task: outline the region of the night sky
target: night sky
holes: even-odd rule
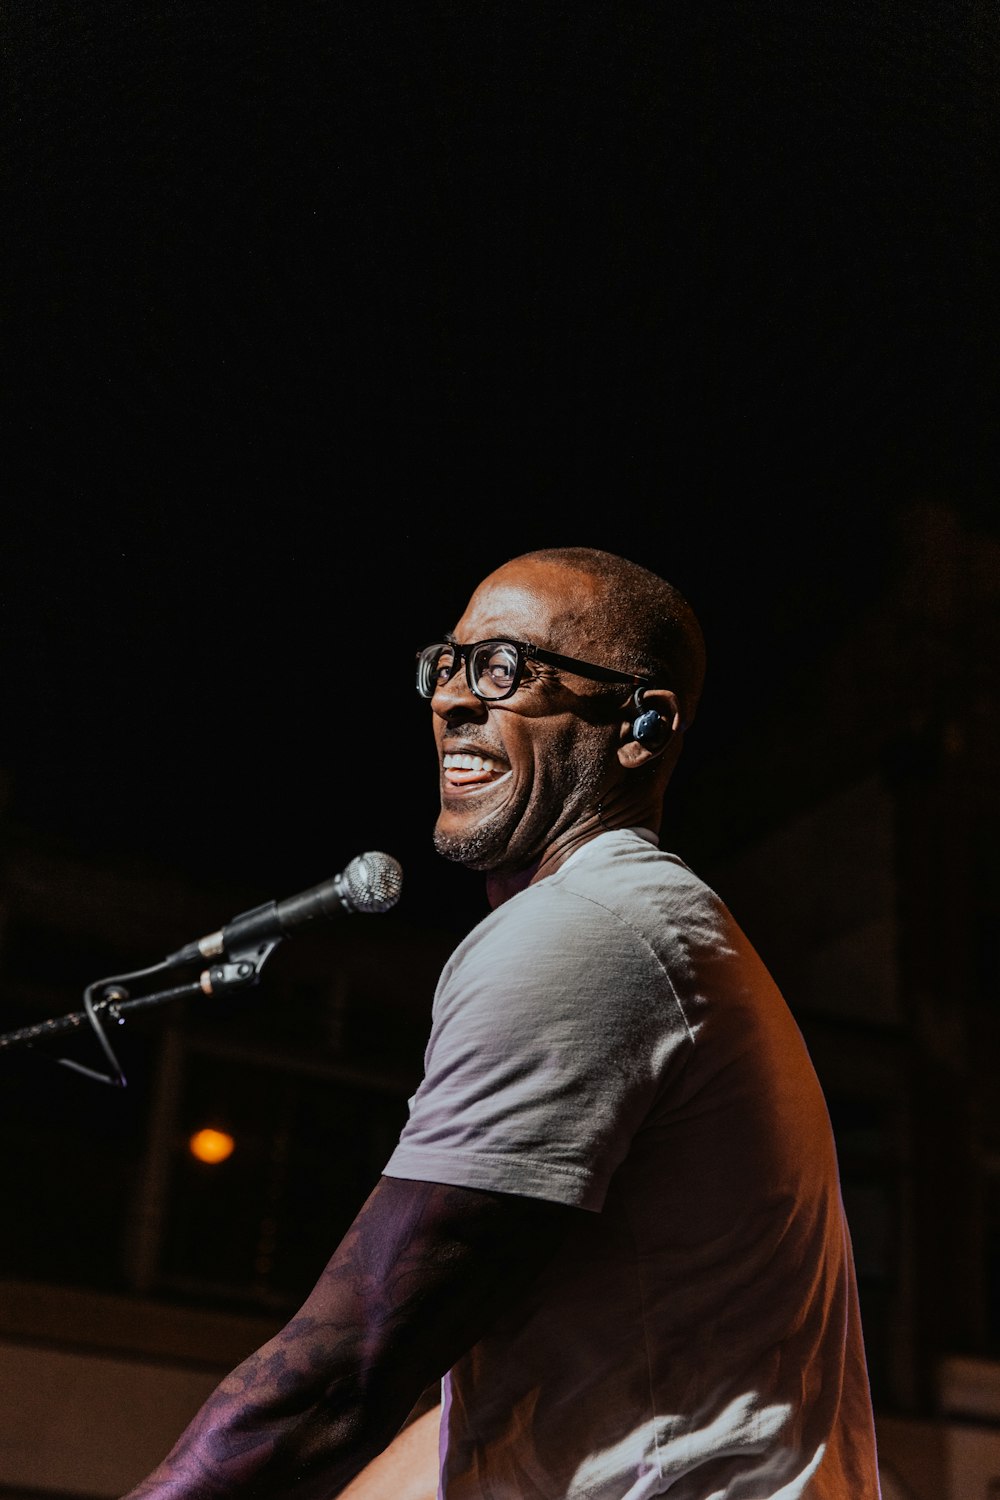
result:
[[[426,710],[411,691],[414,651],[454,623],[478,577],[509,556],[538,545],[602,545],[664,573],[691,598],[709,639],[709,686],[684,767],[725,754],[785,697],[889,575],[894,529],[911,500],[945,501],[980,526],[997,531],[996,15],[966,0],[888,12],[859,2],[357,6],[157,0],[49,10],[17,0],[7,9],[6,377],[3,632],[9,820],[77,852],[257,884],[264,900],[329,877],[365,848],[386,848],[405,865],[404,903],[416,918],[462,896],[471,879],[432,854],[435,772]]]

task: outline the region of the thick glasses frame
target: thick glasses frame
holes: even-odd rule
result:
[[[652,684],[653,678],[633,673],[624,672],[546,650],[530,642],[498,637],[462,645],[449,636],[444,641],[436,643],[417,653],[417,692],[425,699],[431,698],[440,682],[434,671],[439,653],[448,648],[453,654],[452,668],[443,681],[450,681],[464,660],[466,680],[473,695],[485,702],[503,701],[515,693],[520,683],[528,659],[559,668],[596,681],[623,682],[635,687]],[[472,657],[478,650],[503,646],[514,648],[516,658],[512,684],[501,692],[486,695],[478,689],[471,670]]]

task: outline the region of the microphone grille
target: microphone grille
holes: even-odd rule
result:
[[[353,911],[368,913],[380,913],[391,909],[399,899],[402,883],[402,868],[397,860],[384,852],[368,852],[354,858],[344,870],[341,878],[343,891]]]

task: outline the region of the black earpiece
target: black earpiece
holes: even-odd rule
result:
[[[665,719],[653,709],[642,709],[643,688],[637,688],[632,701],[638,713],[632,723],[632,733],[635,740],[642,747],[654,753],[664,748],[671,732],[670,727]]]

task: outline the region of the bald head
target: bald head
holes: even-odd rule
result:
[[[560,568],[577,575],[580,587],[567,590],[574,602],[570,610],[577,635],[582,624],[586,631],[588,647],[603,654],[594,658],[625,670],[654,678],[658,684],[673,688],[679,700],[685,728],[693,721],[701,693],[705,669],[705,648],[701,628],[688,602],[673,585],[644,567],[610,552],[589,548],[552,548],[535,550],[510,561],[519,566],[536,562],[541,566]]]

